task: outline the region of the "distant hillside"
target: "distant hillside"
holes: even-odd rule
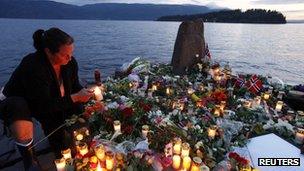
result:
[[[213,11],[217,11],[214,9],[210,9],[204,6],[188,5],[168,5],[146,4],[133,4],[111,3],[104,3],[79,6],[67,4],[44,0],[0,0],[0,18],[20,18],[43,19],[91,19],[114,20],[155,20],[161,16],[170,15],[189,15],[199,13],[205,13]]]
[[[159,21],[178,21],[193,20],[201,18],[205,21],[209,22],[213,22],[234,23],[267,23],[280,24],[284,24],[286,23],[286,19],[284,15],[282,13],[275,11],[259,9],[251,9],[244,12],[238,9],[239,10],[224,10],[216,12],[212,12],[203,14],[185,15],[180,15],[164,16],[157,19]]]

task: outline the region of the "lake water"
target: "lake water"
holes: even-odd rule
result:
[[[116,68],[138,56],[148,59],[154,62],[170,62],[179,25],[179,22],[132,21],[66,20],[41,20],[19,19],[0,19],[0,86],[3,86],[8,79],[15,68],[26,54],[34,51],[32,44],[32,35],[35,30],[41,28],[46,29],[50,27],[59,27],[73,36],[75,40],[75,51],[74,55],[79,63],[79,72],[80,78],[88,79],[92,79],[94,69],[99,68],[105,76],[113,74]],[[277,76],[287,83],[294,84],[304,83],[304,24],[287,24],[283,25],[257,24],[235,24],[213,23],[205,23],[205,38],[208,43],[213,59],[223,63],[229,62],[235,72],[241,72]]]

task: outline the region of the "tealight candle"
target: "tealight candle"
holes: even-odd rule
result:
[[[220,109],[222,113],[223,112],[226,106],[226,101],[221,101],[220,105]]]
[[[157,85],[152,85],[152,89],[153,91],[157,91]]]
[[[114,130],[116,132],[121,132],[121,124],[119,120],[115,120],[113,124]]]
[[[173,160],[172,167],[175,169],[179,169],[180,167],[181,161],[181,157],[179,155],[175,155],[173,156]]]
[[[83,140],[84,136],[83,134],[78,132],[79,131],[74,131],[74,134],[77,141],[79,141]]]
[[[214,126],[210,126],[208,129],[208,136],[212,139],[214,139],[216,134],[217,126],[213,125]]]
[[[182,140],[179,138],[174,138],[174,142],[173,151],[174,154],[178,154],[178,156],[181,152],[181,148]]]
[[[295,136],[295,142],[298,144],[303,144],[304,136],[304,129],[300,128],[298,128],[298,129]]]
[[[284,101],[278,101],[275,108],[276,111],[279,112],[281,111],[284,103],[282,102]]]
[[[104,161],[105,157],[105,149],[103,145],[101,144],[99,145],[94,148],[95,154],[100,161]]]
[[[270,93],[269,92],[265,92],[263,98],[265,99],[263,100],[268,100],[270,97]]]
[[[191,168],[191,171],[200,171],[200,167],[202,162],[202,159],[198,157],[194,157],[193,160]]]
[[[113,169],[114,165],[114,156],[113,152],[109,151],[107,151],[106,154],[106,169],[111,170]]]
[[[214,78],[215,81],[219,82],[221,80],[221,76],[219,75],[215,75]]]
[[[99,101],[103,100],[103,96],[101,91],[99,87],[97,85],[94,89],[94,92],[95,100]]]
[[[183,160],[183,169],[186,170],[190,169],[191,165],[191,159],[188,155],[187,157],[184,157]]]
[[[88,152],[88,147],[86,143],[80,143],[79,146],[79,152],[82,156],[86,155],[89,151]]]
[[[172,91],[170,87],[167,87],[166,89],[166,93],[169,97],[170,96]]]
[[[214,115],[215,117],[219,117],[221,112],[221,106],[219,105],[215,105],[214,111]]]
[[[64,150],[61,151],[62,154],[64,159],[67,160],[71,159],[72,157],[71,153],[71,149],[69,147],[68,149]]]
[[[143,125],[142,128],[142,137],[146,139],[147,137],[147,135],[149,131],[149,126],[147,125]]]
[[[64,158],[60,158],[62,159],[57,159],[54,161],[56,166],[57,171],[65,171],[65,169],[66,163]]]
[[[190,151],[190,147],[189,143],[183,143],[182,146],[181,157],[183,158],[189,156]]]

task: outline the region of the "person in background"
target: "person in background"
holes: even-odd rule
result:
[[[33,35],[34,46],[36,51],[24,57],[11,76],[4,88],[3,93],[6,98],[0,101],[0,117],[9,128],[14,137],[19,151],[23,158],[25,170],[37,170],[41,169],[37,159],[32,148],[33,140],[33,126],[32,117],[38,120],[41,124],[46,135],[47,135],[64,123],[65,119],[69,118],[73,114],[77,114],[82,112],[82,104],[86,102],[93,96],[93,92],[86,89],[81,86],[78,79],[78,68],[77,63],[73,55],[74,46],[72,37],[63,31],[57,28],[51,28],[45,31],[40,29],[36,31]],[[55,153],[56,157],[61,157],[60,151],[66,148],[64,141],[64,127],[49,137],[49,141],[52,149]]]

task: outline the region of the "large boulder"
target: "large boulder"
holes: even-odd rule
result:
[[[197,20],[193,21],[186,21],[182,22],[179,28],[174,48],[171,64],[173,67],[173,73],[179,75],[181,75],[186,74],[186,68],[190,69],[192,67],[197,63],[201,61],[201,59],[205,57],[205,49],[204,28],[203,21],[201,20]]]

